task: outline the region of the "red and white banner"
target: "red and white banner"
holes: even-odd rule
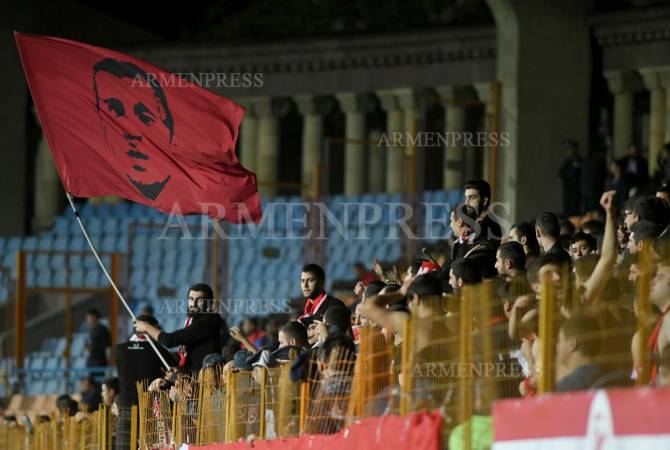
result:
[[[296,438],[252,441],[253,443],[243,442],[227,444],[218,444],[203,446],[184,446],[180,449],[199,450],[263,450],[344,450],[368,450],[372,449],[395,450],[440,450],[440,430],[441,418],[439,412],[432,413],[421,413],[404,416],[388,416],[366,419],[352,425],[339,433],[331,435],[306,435]]]
[[[528,450],[532,449],[551,450],[600,450],[615,449],[619,450],[670,449],[670,389],[636,388],[592,391],[542,396],[521,400],[507,400],[496,402],[494,406],[494,450]]]

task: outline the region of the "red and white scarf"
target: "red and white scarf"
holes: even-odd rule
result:
[[[179,359],[178,367],[181,368],[185,365],[187,355],[187,351],[186,346],[182,345],[183,346],[180,346],[178,351]],[[187,317],[184,324],[184,328],[187,328],[192,322],[192,317]]]
[[[310,317],[316,313],[327,298],[327,293],[323,292],[313,300],[308,298],[306,302],[303,315],[300,318]]]

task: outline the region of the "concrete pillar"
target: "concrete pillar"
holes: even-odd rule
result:
[[[240,161],[243,166],[250,171],[256,173],[258,169],[258,119],[254,105],[254,100],[250,99],[245,99],[237,101],[246,108],[245,116],[241,124],[240,135]]]
[[[254,100],[254,106],[258,115],[258,150],[257,171],[258,189],[261,194],[268,197],[274,197],[277,192],[276,182],[278,181],[279,133],[279,121],[280,111],[276,102],[271,97],[265,97]]]
[[[642,76],[645,88],[650,91],[650,115],[649,138],[649,168],[650,174],[653,174],[657,168],[657,158],[661,151],[664,143],[666,122],[666,92],[661,81],[660,71],[656,68],[644,68],[639,70]]]
[[[423,107],[420,94],[415,89],[404,88],[396,90],[398,96],[399,104],[403,112],[404,131],[406,136],[416,139],[423,125]],[[404,150],[407,164],[412,160],[412,153],[416,151],[414,173],[410,173],[410,166],[406,173],[408,178],[404,188],[409,192],[413,191],[418,192],[424,191],[425,173],[425,149],[407,145]],[[414,186],[410,186],[413,179],[414,181]]]
[[[60,213],[61,200],[64,192],[55,166],[50,151],[49,146],[43,134],[39,138],[36,158],[35,171],[34,213],[32,227],[33,232],[48,230],[52,226],[54,218]]]
[[[670,142],[670,68],[664,67],[663,69],[659,70],[659,74],[661,83],[665,91],[665,128],[664,143]]]
[[[368,133],[368,152],[369,156],[368,173],[368,191],[375,193],[383,192],[385,188],[384,178],[385,174],[385,147],[378,145],[382,135],[381,129],[371,129]]]
[[[488,133],[492,132],[492,119],[494,112],[494,101],[492,89],[494,85],[490,82],[474,83],[474,88],[477,94],[479,101],[483,104],[485,111],[482,125],[483,129],[481,131]],[[482,163],[482,178],[491,182],[491,175],[493,172],[493,165],[496,163],[493,159],[493,148],[488,145],[474,149],[483,153]]]
[[[338,93],[336,97],[345,116],[346,121],[345,128],[345,168],[344,191],[345,195],[355,195],[363,193],[365,189],[365,150],[366,146],[364,141],[366,128],[364,106],[364,95],[353,93]]]
[[[302,172],[303,194],[312,195],[317,193],[318,186],[314,186],[318,175],[318,168],[322,162],[321,158],[323,145],[323,116],[326,112],[324,108],[324,102],[320,99],[310,95],[301,95],[294,97],[298,110],[303,117],[302,144]]]
[[[641,81],[638,75],[633,72],[610,71],[606,71],[604,75],[607,81],[609,89],[614,98],[613,133],[614,158],[620,158],[625,156],[629,147],[633,143],[634,137],[634,93],[641,88]]]
[[[536,216],[539,210],[561,210],[561,186],[557,173],[566,154],[562,144],[566,138],[575,139],[584,149],[589,138],[589,113],[592,61],[589,15],[595,0],[486,0],[495,19],[497,36],[496,75],[501,84],[501,132],[506,133],[506,144],[499,154],[500,180],[498,191],[500,201],[506,204],[506,210],[498,210],[507,221],[524,220]]]
[[[404,129],[403,112],[400,107],[396,92],[390,91],[380,91],[378,94],[381,108],[386,112],[386,137],[389,142],[393,142],[394,133],[402,138]],[[386,192],[391,193],[398,193],[403,191],[404,178],[403,173],[403,146],[390,145],[385,148],[386,154]]]
[[[463,93],[463,89],[451,86],[442,86],[435,88],[445,109],[445,121],[444,130],[447,144],[444,150],[443,183],[445,190],[455,190],[462,189],[464,181],[465,166],[464,161],[464,154],[465,150],[462,139],[450,138],[449,133],[462,133],[466,131],[466,108],[462,101],[464,97]]]

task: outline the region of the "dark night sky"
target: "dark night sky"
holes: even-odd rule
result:
[[[171,40],[180,38],[187,29],[194,27],[202,20],[207,10],[215,4],[225,2],[221,0],[202,0],[187,2],[167,2],[127,0],[75,0],[79,3],[116,17],[124,21]],[[224,1],[234,7],[238,5],[243,6],[246,1],[239,1]]]

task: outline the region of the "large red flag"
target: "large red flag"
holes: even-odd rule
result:
[[[61,179],[67,191],[78,197],[113,195],[152,206],[166,212],[179,211],[185,214],[205,212],[214,218],[235,222],[260,221],[261,211],[255,175],[241,166],[234,149],[244,109],[236,103],[138,59],[106,49],[64,39],[15,33],[19,54],[40,121]]]

